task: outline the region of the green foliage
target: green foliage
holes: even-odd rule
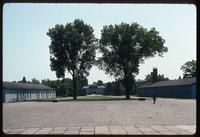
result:
[[[94,84],[97,82],[93,82],[93,84],[89,85],[89,88],[97,88],[97,84]]]
[[[122,79],[123,84],[126,90],[126,98],[129,99],[130,97],[130,91],[132,90],[134,81],[135,75],[137,75],[139,71],[139,64],[143,62],[146,58],[154,57],[156,55],[162,56],[165,51],[166,53],[168,49],[164,45],[165,40],[160,36],[159,37],[159,32],[154,29],[156,28],[153,28],[149,31],[138,24],[136,23],[129,24],[125,23],[121,23],[120,25],[114,25],[104,26],[102,31],[101,32],[101,36],[99,49],[102,54],[102,57],[99,57],[97,63],[98,67],[106,72],[106,73],[118,78]]]
[[[45,79],[40,81],[42,82],[41,83],[48,86],[53,88],[57,88],[57,86],[56,81],[53,81],[52,79],[52,81],[48,79],[47,80]]]
[[[112,85],[112,86],[113,95],[120,96],[118,95],[123,95],[124,90],[123,86],[121,82],[117,81],[118,82],[114,82]]]
[[[134,85],[134,89],[133,91],[134,93],[133,92],[134,95],[138,93],[137,92],[138,87],[139,87],[148,83],[154,82],[153,81],[153,73],[149,73],[151,74],[146,75],[144,80],[139,80],[135,81]],[[158,74],[156,81],[162,81],[169,80],[169,78],[168,77],[164,77],[164,76],[165,75],[161,74],[162,75]]]
[[[26,76],[23,77],[21,82],[23,83],[27,83],[27,81],[25,77]]]
[[[113,95],[118,96],[123,95],[125,90],[121,81],[122,80],[116,80],[116,81],[105,83],[105,87],[107,88],[108,92],[110,92],[109,96],[110,95]]]
[[[136,95],[137,93],[137,83],[135,82],[134,81],[132,89],[130,93],[132,95]]]
[[[40,84],[40,81],[34,78],[31,80],[32,85],[33,84]]]
[[[102,80],[98,80],[97,83],[98,86],[103,86],[104,85]]]
[[[18,83],[27,83],[26,77],[24,75],[21,81],[18,81]],[[14,84],[16,82],[15,80]]]
[[[40,84],[40,81],[34,78],[30,81],[27,81],[25,75],[20,82],[19,80],[18,83],[27,83],[36,84]],[[14,82],[16,82],[15,80]]]
[[[57,79],[59,80],[51,80],[47,79],[41,80],[41,83],[48,86],[56,89],[57,96],[73,96],[73,83],[71,79],[67,78],[61,80]],[[82,88],[83,86],[87,86],[88,85],[88,81],[86,77],[82,78],[80,80],[80,77],[77,81],[78,90]]]
[[[165,77],[164,77],[163,73],[161,76],[159,73],[156,80],[158,81],[162,81],[169,80],[169,78]],[[145,81],[148,82],[152,82],[153,81],[153,77],[152,73],[147,75],[146,74]]]
[[[87,78],[83,76],[81,78],[80,75],[77,79],[77,88],[79,91],[82,87],[87,86],[88,86],[88,82]]]
[[[112,87],[112,83],[110,82],[109,82],[105,84],[107,88],[111,88]]]
[[[47,79],[47,80],[45,79],[41,81],[41,83],[48,86],[56,89],[56,95],[59,96],[71,96],[73,95],[72,88],[72,80],[68,78],[64,78],[66,79],[58,80],[51,80]]]
[[[183,78],[194,77],[196,77],[196,61],[194,60],[190,60],[192,61],[188,61],[183,65],[182,65],[180,69],[182,70],[184,74],[183,73]]]
[[[64,78],[65,76],[65,71],[67,71],[72,75],[73,81],[74,99],[76,99],[76,97],[77,81],[78,77],[88,76],[89,75],[89,71],[94,63],[95,63],[95,59],[96,39],[94,36],[93,32],[93,28],[89,25],[84,23],[83,21],[79,19],[75,19],[73,23],[67,23],[65,26],[56,24],[55,27],[50,29],[47,33],[47,34],[51,39],[51,43],[49,47],[51,56],[50,57],[51,64],[50,66],[52,71],[55,71],[58,78]]]

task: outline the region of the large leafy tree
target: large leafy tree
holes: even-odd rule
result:
[[[187,62],[183,64],[185,65],[182,65],[180,69],[182,70],[184,74],[183,73],[183,78],[192,77],[196,77],[196,61],[194,60],[190,60],[192,61],[187,61]]]
[[[136,74],[138,74],[139,70],[138,68],[140,63],[142,63],[146,58],[153,57],[156,55],[162,56],[162,54],[168,50],[164,45],[165,41],[160,35],[159,37],[159,32],[155,30],[155,28],[150,29],[149,31],[138,24],[136,23],[129,24],[125,23],[121,23],[120,25],[114,25],[104,26],[102,31],[101,32],[100,46],[99,48],[102,55],[103,56],[99,57],[97,62],[98,66],[102,69],[107,73],[117,78],[121,78],[123,83],[123,85],[126,91],[126,99],[130,99],[130,92],[134,83],[134,79]]]
[[[52,71],[55,71],[58,78],[63,78],[65,77],[65,73],[66,71],[70,73],[72,77],[73,81],[73,86],[74,96],[73,94],[74,99],[76,99],[77,83],[77,78],[81,76],[88,76],[93,63],[95,62],[95,52],[96,38],[95,38],[93,33],[93,29],[90,25],[86,24],[81,20],[79,19],[75,19],[74,22],[68,23],[65,26],[61,25],[55,25],[55,27],[50,29],[47,33],[47,34],[51,39],[51,43],[49,47],[51,56],[50,57],[51,64],[50,66]]]

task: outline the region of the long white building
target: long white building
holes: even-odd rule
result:
[[[21,83],[3,82],[3,102],[8,102],[25,101],[32,100],[43,99],[52,98],[56,97],[56,90],[47,86],[42,84],[38,84],[22,83]]]

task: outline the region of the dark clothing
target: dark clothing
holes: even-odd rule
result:
[[[153,94],[153,104],[155,104],[156,98],[155,94],[154,96]]]

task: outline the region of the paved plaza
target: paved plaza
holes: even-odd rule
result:
[[[153,100],[149,99],[145,101],[133,100],[102,101],[81,101],[55,102],[29,102],[7,103],[3,103],[3,131],[8,134],[176,134],[194,134],[196,130],[196,101],[191,99],[168,99],[158,98],[156,104],[153,104]]]
[[[178,125],[176,126],[96,126],[76,127],[65,127],[45,128],[30,128],[10,129],[4,129],[4,133],[9,134],[77,134],[75,135],[81,134],[79,135],[86,134],[97,134],[101,135],[105,134],[118,135],[161,135],[191,135],[195,133],[196,131],[196,129],[194,125]]]

